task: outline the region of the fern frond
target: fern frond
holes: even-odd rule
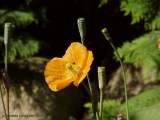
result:
[[[132,64],[136,67],[138,68],[142,68],[142,78],[146,80],[153,80],[157,79],[160,80],[159,74],[160,74],[159,70],[160,62],[160,51],[157,46],[157,41],[160,36],[160,31],[156,31],[149,33],[142,36],[133,40],[132,42],[125,42],[121,48],[118,48],[118,52],[120,53],[121,58],[122,58],[124,63],[128,63]]]
[[[159,4],[160,6],[160,1],[158,0],[121,0],[121,11],[124,11],[126,16],[129,15],[131,15],[132,19],[131,24],[139,23],[140,21],[144,21],[145,25],[145,28],[151,30],[153,30],[160,29],[160,12],[159,14],[160,9]]]
[[[20,39],[17,40],[10,43],[9,51],[8,56],[9,61],[12,62],[16,57],[25,58],[29,57],[37,53],[38,53],[39,49],[39,42],[33,39],[33,38],[29,38],[25,40],[25,42]]]
[[[2,10],[1,8],[0,13],[0,23],[1,25],[5,23],[4,22],[8,21],[13,23],[17,25],[18,26],[26,26],[32,23],[32,22],[36,22],[36,20],[34,16],[33,12],[27,11],[28,12],[24,11],[17,11],[19,10],[12,11]]]

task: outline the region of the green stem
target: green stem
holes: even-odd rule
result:
[[[7,83],[6,87],[7,95],[7,108],[8,116],[8,120],[10,120],[9,109],[9,86],[8,71],[8,46],[9,36],[9,32],[11,24],[12,23],[5,23],[4,30],[4,38],[5,52],[5,59],[4,57],[5,61],[4,60],[5,67],[5,71],[7,75],[5,81],[6,79],[6,85]]]
[[[88,74],[87,77],[88,84],[89,88],[90,94],[92,97],[93,95],[91,84],[90,79]]]
[[[96,112],[96,119],[99,120],[100,120],[99,114]]]
[[[89,96],[90,94],[90,90],[87,85],[83,82],[82,83],[82,84],[87,92],[88,94]]]
[[[80,35],[82,45],[83,44],[84,44],[86,33],[85,19],[86,18],[78,18],[77,22]],[[95,118],[97,116],[95,111],[94,108],[94,100],[93,95],[92,88],[89,76],[87,73],[87,79],[89,88],[90,94],[92,104],[92,108]],[[97,120],[99,120],[98,118]]]
[[[125,73],[124,66],[122,60],[121,61],[120,56],[118,52],[115,48],[114,46],[114,48],[115,52],[117,56],[119,59],[119,61],[121,66],[123,79],[124,81],[124,86],[125,96],[126,106],[126,110],[127,120],[129,120],[129,115],[128,102],[127,88],[127,85]]]
[[[93,95],[92,88],[89,76],[87,73],[87,80],[89,88],[90,95],[92,104],[92,108],[94,115],[95,117],[96,115],[95,116],[94,106],[94,100]],[[98,120],[98,119],[97,118],[97,120]]]
[[[106,79],[105,67],[103,66],[99,66],[98,69],[98,75],[99,89],[100,94],[99,101],[99,115],[101,120],[103,120],[103,94],[104,82]]]
[[[10,114],[9,110],[10,112],[9,105],[9,88],[7,91],[7,108],[8,112],[7,110],[8,114],[8,120],[10,120]]]
[[[99,111],[100,119],[103,120],[103,91],[104,90],[100,89],[100,103],[99,108],[100,106]]]
[[[7,114],[4,102],[2,90],[1,85],[0,86],[0,92],[1,96],[2,104],[4,111],[5,115],[5,119],[8,120],[7,118]]]
[[[97,117],[97,112],[93,109],[95,108],[93,94],[91,84],[89,76],[87,74],[87,79],[90,93],[91,100],[92,106],[92,110],[94,114],[95,117],[96,115],[96,119],[98,116],[98,119],[96,120],[99,120],[99,114]]]
[[[6,86],[5,84],[6,89],[7,99],[7,108],[8,120],[10,120],[9,113],[9,88],[8,81],[8,76],[4,76],[7,77],[7,78],[3,80],[6,80]],[[8,56],[8,48],[7,50],[8,47],[6,43],[5,46],[5,71],[6,73],[5,74],[9,73],[8,72],[8,58],[7,60]]]
[[[102,32],[104,36],[111,46],[115,52],[115,53],[117,56],[120,63],[121,68],[122,72],[123,79],[124,83],[124,92],[125,96],[126,110],[126,114],[127,120],[129,120],[129,115],[128,102],[127,87],[127,85],[125,73],[124,66],[120,56],[119,53],[114,45],[111,40],[112,40],[109,34],[107,29],[105,28],[101,30],[103,31]]]

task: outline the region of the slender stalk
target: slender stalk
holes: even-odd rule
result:
[[[78,18],[77,22],[80,35],[82,45],[83,44],[84,44],[86,33],[85,19],[83,18]],[[94,105],[94,100],[93,95],[92,88],[89,76],[87,73],[87,80],[89,88],[90,94],[92,105],[92,109],[95,117],[97,118],[98,117],[99,118],[96,114],[96,112],[94,108],[95,108]],[[100,119],[96,119],[98,120]]]
[[[98,112],[96,112],[96,119],[99,120],[100,120],[100,118]]]
[[[9,99],[9,89],[7,89],[7,108],[8,112],[7,110],[8,114],[8,120],[10,120],[10,111],[9,106],[10,108],[9,102],[10,104]]]
[[[89,88],[91,100],[92,104],[92,108],[94,115],[95,117],[96,115],[96,119],[98,116],[98,119],[96,120],[99,120],[99,115],[97,115],[97,111],[94,110],[94,108],[95,108],[93,95],[92,88],[89,76],[88,75],[87,73],[87,80]]]
[[[90,90],[87,85],[83,82],[82,83],[82,84],[87,92],[88,94],[89,96],[90,94]]]
[[[100,94],[99,107],[99,115],[101,120],[103,120],[103,94],[104,82],[106,79],[105,71],[105,67],[101,66],[99,66],[98,69],[98,76],[99,86]]]
[[[0,86],[0,91],[2,104],[5,116],[5,119],[8,120],[7,117],[8,119],[7,114],[4,101],[3,96],[1,85]]]
[[[85,20],[84,18],[79,18],[77,21],[80,35],[82,45],[83,44],[84,44],[86,33]],[[87,79],[88,83],[91,96],[92,96],[92,89],[89,76],[88,75],[87,73]]]
[[[4,30],[4,38],[5,52],[5,58],[4,59],[5,67],[6,77],[5,75],[6,79],[5,77],[6,82],[5,80],[6,84],[7,98],[7,106],[8,120],[10,120],[9,109],[9,87],[8,72],[8,45],[9,35],[9,31],[11,24],[12,23],[5,23]]]
[[[109,43],[115,52],[115,53],[117,56],[120,63],[121,68],[122,72],[123,79],[124,83],[124,93],[125,97],[126,109],[126,114],[127,120],[129,120],[129,115],[128,102],[127,87],[127,85],[125,73],[124,66],[120,56],[119,53],[114,45],[111,40],[112,40],[108,32],[107,28],[103,28],[105,29],[101,29],[103,30],[101,31],[103,34],[105,38]]]
[[[90,80],[89,75],[87,75],[87,79],[90,92],[91,96],[93,96],[91,84]]]
[[[100,89],[100,104],[99,113],[101,120],[103,120],[103,91],[104,90]]]

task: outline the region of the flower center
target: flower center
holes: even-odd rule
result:
[[[81,76],[81,68],[77,65],[73,63],[68,63],[66,64],[67,74],[67,78],[70,79],[75,79],[73,80],[80,78]]]
[[[80,67],[74,63],[67,63],[66,66],[67,70],[71,71],[74,75],[74,73],[79,73],[80,71]]]

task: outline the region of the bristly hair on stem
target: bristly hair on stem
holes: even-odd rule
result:
[[[124,93],[125,97],[126,109],[126,114],[127,120],[129,120],[129,115],[128,102],[127,87],[127,83],[125,74],[124,65],[118,52],[112,41],[112,39],[108,32],[107,28],[103,28],[101,31],[105,38],[109,43],[115,52],[116,55],[120,63],[121,68],[122,72],[122,75],[124,83]]]

